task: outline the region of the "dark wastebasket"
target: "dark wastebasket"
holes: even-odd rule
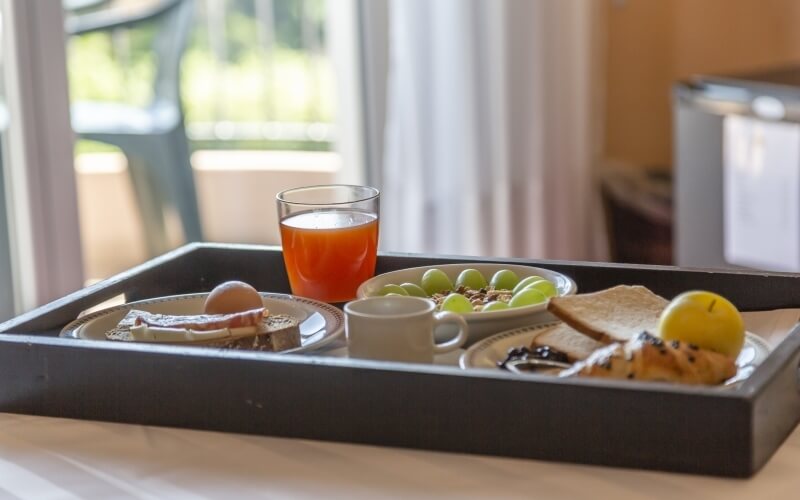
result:
[[[604,167],[601,177],[601,192],[606,219],[607,231],[611,260],[615,262],[672,265],[672,177],[669,169],[662,166],[651,167],[621,166]]]

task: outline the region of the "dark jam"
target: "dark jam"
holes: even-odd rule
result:
[[[538,346],[532,350],[523,346],[509,349],[506,357],[502,362],[497,362],[497,366],[502,369],[507,369],[507,362],[529,360],[533,359],[551,361],[563,363],[570,363],[566,354],[560,351],[553,349],[548,346]]]

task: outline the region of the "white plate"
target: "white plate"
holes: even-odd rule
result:
[[[286,353],[297,353],[319,348],[331,342],[341,335],[344,329],[344,317],[340,310],[328,304],[292,295],[261,293],[265,307],[273,314],[288,314],[298,319],[301,337],[301,346],[281,352]],[[61,337],[91,340],[106,340],[105,333],[117,325],[130,309],[136,309],[154,313],[182,315],[202,313],[207,293],[170,296],[143,300],[112,307],[82,316],[64,327],[60,333]]]
[[[481,368],[486,369],[497,369],[497,363],[505,360],[509,349],[515,347],[530,346],[531,342],[539,330],[552,326],[557,323],[550,323],[514,329],[497,334],[473,345],[464,352],[459,361],[459,366],[463,369]],[[747,332],[744,345],[736,361],[737,366],[742,373],[748,375],[752,368],[760,364],[769,354],[770,348],[766,341],[754,334]],[[734,378],[739,379],[739,374]]]
[[[547,269],[529,266],[500,263],[459,263],[407,268],[378,275],[362,283],[357,291],[357,298],[373,296],[386,284],[401,284],[407,282],[419,284],[424,273],[428,270],[434,268],[440,269],[454,282],[461,271],[472,268],[481,272],[488,281],[495,272],[502,269],[512,270],[521,279],[535,275],[540,276],[554,283],[559,296],[571,295],[577,293],[577,286],[573,280],[566,275]],[[546,303],[506,309],[498,311],[462,313],[469,326],[467,346],[499,332],[523,326],[553,321],[554,317],[546,311]],[[452,337],[455,333],[452,328],[440,327],[436,333],[437,341]]]

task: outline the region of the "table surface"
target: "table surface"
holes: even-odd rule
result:
[[[800,428],[795,431],[759,474],[749,481],[552,463],[526,460],[455,454],[312,441],[5,414],[0,414],[0,498],[286,498],[410,498],[450,496],[461,498],[615,498],[696,498],[713,499],[796,498],[800,487]]]
[[[617,498],[696,498],[713,499],[796,498],[800,489],[800,426],[795,430],[763,469],[753,479],[741,480],[482,456],[179,429],[8,414],[0,413],[0,498],[227,498],[410,498],[451,496],[461,498]],[[747,328],[775,346],[798,321],[800,309],[744,313]],[[329,355],[344,355],[343,346],[339,340],[325,349]]]

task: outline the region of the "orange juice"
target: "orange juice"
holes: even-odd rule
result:
[[[374,275],[378,237],[378,220],[376,214],[353,210],[326,209],[325,211],[310,211],[293,214],[280,222],[281,238],[286,268],[293,294],[328,302],[343,302],[355,298],[357,288],[364,281]]]

